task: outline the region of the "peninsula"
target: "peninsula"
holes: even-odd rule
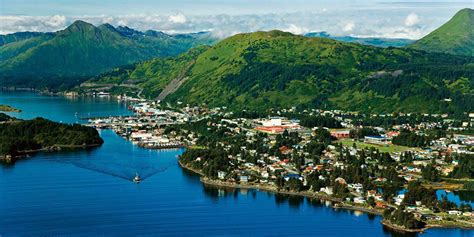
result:
[[[13,163],[19,158],[23,157],[28,154],[40,151],[57,151],[63,148],[84,148],[102,145],[103,141],[96,129],[76,124],[71,125],[54,122],[43,118],[38,118],[31,120],[13,120],[11,117],[1,114],[5,121],[0,124],[0,162],[7,163]]]
[[[22,111],[21,110],[14,108],[8,105],[4,105],[0,104],[0,112],[14,112],[18,113]]]

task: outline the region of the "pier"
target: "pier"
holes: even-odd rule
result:
[[[136,114],[125,116],[109,116],[87,117],[82,117],[79,119],[89,121],[84,125],[100,129],[111,129],[120,136],[131,141],[141,147],[151,149],[158,149],[181,148],[187,146],[180,139],[179,137],[163,133],[165,126],[177,124],[182,124],[189,121],[189,115],[179,112],[168,110],[162,110],[158,109],[150,103],[142,103],[128,107]]]

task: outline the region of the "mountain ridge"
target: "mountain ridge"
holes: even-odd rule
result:
[[[175,36],[164,37],[156,32],[156,36],[137,31],[128,35],[124,28],[118,29],[109,24],[103,24],[98,26],[79,20],[64,29],[47,36],[42,35],[6,44],[0,47],[0,82],[6,85],[19,86],[49,87],[64,84],[74,85],[85,79],[119,66],[126,65],[158,57],[174,56],[186,51],[195,46],[205,44],[212,44],[215,40],[209,35],[200,37],[194,36],[187,37]]]
[[[421,39],[410,45],[407,47],[433,52],[441,52],[459,55],[474,56],[474,9],[466,8],[459,11],[447,22]]]
[[[193,64],[186,74],[187,78],[175,92],[167,95],[165,102],[181,102],[192,105],[225,106],[240,110],[245,109],[265,110],[271,108],[288,108],[292,107],[321,108],[382,112],[402,111],[407,112],[449,112],[472,111],[474,103],[473,90],[468,78],[474,78],[474,59],[466,57],[435,53],[403,48],[383,48],[352,43],[347,43],[325,38],[310,38],[280,31],[259,32],[235,35],[192,55],[185,53],[177,57],[159,59],[130,68],[124,73],[108,77],[108,82],[112,79],[130,82],[130,77],[139,71],[152,73],[148,76],[156,85],[152,91],[146,81],[136,83],[145,90],[144,95],[152,99],[162,92],[169,82],[185,69],[185,65]],[[99,77],[94,80],[99,83],[107,80]],[[153,72],[159,73],[157,77],[153,76]],[[448,97],[452,102],[444,102]],[[159,72],[168,71],[164,75]]]

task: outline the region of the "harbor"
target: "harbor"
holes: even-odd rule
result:
[[[142,102],[128,105],[128,109],[133,112],[133,115],[123,116],[110,116],[88,117],[82,117],[79,119],[87,121],[86,125],[98,129],[110,129],[122,137],[141,147],[149,149],[157,149],[180,148],[186,147],[187,143],[183,137],[169,135],[164,133],[165,127],[171,125],[178,125],[187,122],[191,120],[191,116],[183,112],[179,112],[170,110],[165,110],[157,109],[158,105],[156,102]]]

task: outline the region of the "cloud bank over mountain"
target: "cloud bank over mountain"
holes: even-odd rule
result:
[[[76,20],[83,20],[97,25],[107,23],[117,26],[124,25],[140,30],[145,30],[149,29],[163,31],[167,33],[183,33],[203,31],[210,31],[216,36],[221,38],[230,36],[238,33],[277,29],[298,34],[319,31],[326,31],[332,35],[348,35],[360,37],[377,37],[418,39],[438,27],[460,8],[455,4],[437,4],[422,3],[412,4],[408,8],[405,4],[387,3],[385,4],[348,6],[336,6],[332,7],[324,5],[310,8],[306,11],[283,12],[280,10],[273,13],[249,13],[233,12],[210,14],[187,14],[181,11],[173,11],[167,14],[155,14],[151,13],[133,14],[83,15],[67,15],[59,14],[43,16],[23,15],[0,15],[0,34],[4,34],[21,31],[55,31],[63,29]]]

